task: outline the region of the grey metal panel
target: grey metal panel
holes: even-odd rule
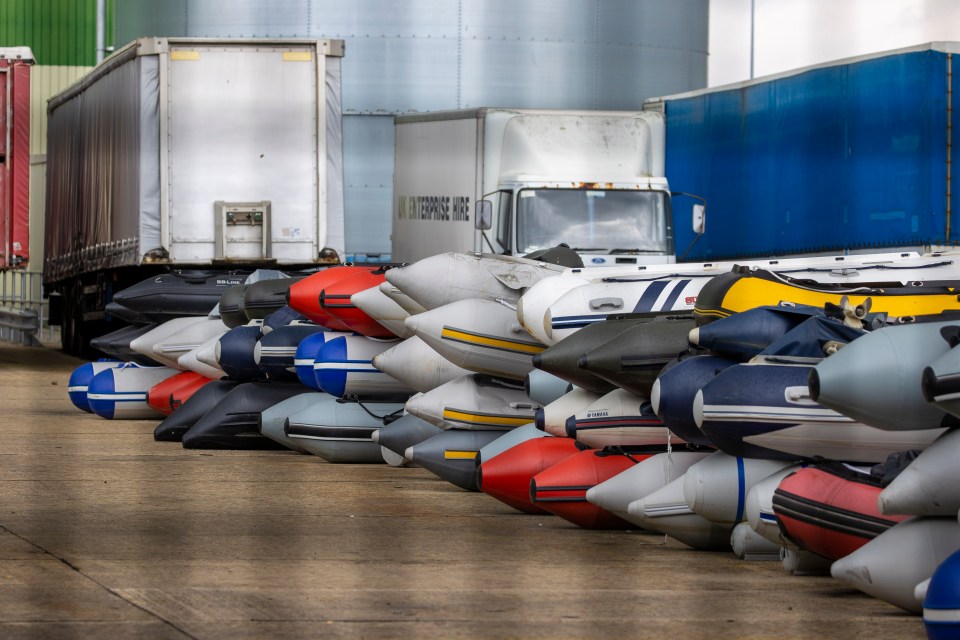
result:
[[[149,0],[114,0],[115,5],[114,16],[114,41],[118,46],[146,35],[181,36],[189,35],[187,29],[187,12],[188,0],[164,0],[160,3]]]
[[[347,242],[346,253],[376,253],[389,254],[391,249],[390,238],[392,199],[394,130],[393,116],[347,115],[343,117],[345,205],[347,213],[345,221]]]
[[[601,44],[652,47],[695,51],[704,56],[707,52],[709,4],[707,0],[671,0],[667,2],[639,2],[635,0],[601,0],[597,27]],[[610,60],[602,56],[602,60]]]
[[[344,113],[393,113],[409,111],[424,111],[453,108],[457,105],[458,53],[456,39],[408,39],[392,37],[351,39],[347,44],[343,64]]]
[[[706,60],[704,56],[688,50],[645,47],[608,45],[599,47],[601,64],[597,71],[597,99],[594,108],[638,110],[642,108],[643,100],[658,94],[660,88],[690,86],[703,86],[706,82]],[[624,78],[630,78],[631,82],[625,82]]]
[[[493,47],[486,40],[464,40],[462,47],[462,61],[460,106],[464,108],[484,107],[553,108],[597,108],[598,88],[595,81],[594,45],[535,41],[505,41]]]
[[[203,2],[187,2],[186,35],[204,37],[305,37],[311,35],[309,31],[310,19],[310,3],[302,0],[271,0],[267,2],[260,0],[207,0]]]
[[[462,0],[462,32],[465,40],[488,41],[488,46],[495,47],[512,42],[545,42],[582,44],[596,41],[596,20],[600,4],[606,0],[551,0],[544,2],[536,2],[512,0]]]
[[[458,38],[458,3],[447,0],[406,0],[402,2],[378,0],[311,0],[311,29],[328,37],[357,38],[399,37],[406,38]]]

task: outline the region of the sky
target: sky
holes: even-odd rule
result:
[[[754,78],[838,59],[894,49],[933,41],[960,40],[960,0],[755,0]],[[710,0],[708,85],[716,86],[750,79],[750,24],[751,0]]]

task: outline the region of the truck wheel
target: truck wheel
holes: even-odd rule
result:
[[[61,331],[61,349],[65,354],[70,354],[73,340],[73,308],[72,299],[68,296],[64,296],[62,304],[62,311],[60,331]]]

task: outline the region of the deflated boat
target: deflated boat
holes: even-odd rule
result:
[[[313,367],[317,385],[325,392],[337,397],[354,396],[366,398],[395,399],[407,399],[415,390],[374,367],[372,360],[375,356],[397,344],[397,341],[380,341],[361,336],[342,336],[327,341],[318,349]]]
[[[68,394],[71,401],[77,408],[92,414],[88,399],[88,390],[91,380],[99,373],[107,369],[124,366],[125,363],[118,360],[98,360],[98,361],[86,363],[76,368],[71,374],[68,383]]]
[[[154,430],[154,440],[161,441],[180,442],[187,431],[198,421],[212,409],[234,388],[240,384],[238,381],[228,380],[214,380],[199,389],[175,411],[164,419]]]
[[[109,314],[132,323],[152,322],[160,324],[177,317],[192,316],[206,316],[219,302],[225,291],[244,282],[249,274],[245,273],[216,271],[194,271],[185,270],[151,277],[114,294]]]
[[[623,446],[627,447],[648,446],[666,446],[672,443],[680,445],[685,443],[681,438],[671,437],[671,433],[654,413],[648,400],[622,389],[617,389],[601,397],[584,409],[567,419],[566,428],[567,437],[573,438],[592,448],[602,448],[608,446]]]
[[[704,324],[745,310],[767,305],[793,304],[821,307],[828,303],[839,305],[845,295],[853,306],[863,305],[869,298],[872,302],[871,311],[885,313],[892,317],[934,316],[949,311],[960,310],[956,277],[945,285],[917,280],[904,285],[900,283],[864,283],[854,287],[847,285],[802,281],[780,273],[760,269],[738,268],[710,280],[702,289],[697,298],[694,311],[699,323]]]
[[[109,419],[148,419],[163,416],[159,412],[148,404],[147,398],[150,388],[179,372],[175,369],[164,367],[143,367],[129,362],[119,367],[106,368],[95,375],[90,381],[87,392],[88,403],[92,412],[101,417]]]
[[[298,412],[289,416],[284,425],[284,435],[304,449],[330,462],[339,463],[381,463],[385,461],[378,443],[373,442],[371,435],[387,422],[400,416],[403,409],[402,403],[368,402],[347,401],[330,396],[322,396]]]
[[[259,426],[261,412],[288,398],[303,393],[303,386],[296,383],[268,382],[246,382],[233,388],[182,435],[182,445],[188,449],[282,449],[283,447],[260,433]]]
[[[147,394],[147,401],[150,406],[164,416],[169,416],[201,388],[212,380],[211,379],[191,371],[183,371],[171,376],[150,388]]]
[[[530,496],[533,504],[578,526],[589,529],[628,529],[633,525],[618,516],[587,501],[586,494],[588,490],[650,457],[653,453],[627,452],[623,450],[605,449],[601,450],[584,450],[565,458],[535,475],[530,482]]]
[[[487,460],[483,460],[477,470],[477,484],[482,492],[524,513],[537,514],[550,513],[532,501],[530,488],[533,477],[564,459],[583,450],[576,442],[568,438],[547,437],[525,441]]]
[[[782,480],[773,495],[772,506],[779,527],[785,537],[801,548],[833,560],[849,555],[908,516],[883,516],[879,510],[877,499],[881,491],[880,481],[868,473],[837,463],[828,462],[795,471]]]
[[[494,301],[471,298],[454,302],[407,318],[404,325],[446,359],[458,366],[471,371],[505,378],[522,379],[533,369],[532,357],[541,352],[545,347],[530,336],[517,321],[515,309]]]
[[[405,458],[458,487],[470,491],[479,491],[476,470],[476,457],[479,450],[502,435],[503,431],[493,430],[480,430],[446,429],[440,433],[408,448],[404,453]]]
[[[527,397],[521,385],[493,379],[478,373],[458,378],[421,395],[411,397],[405,405],[408,412],[445,429],[468,429],[504,431],[533,422],[535,413],[541,407]]]
[[[471,372],[454,364],[435,351],[430,346],[417,336],[412,336],[375,355],[371,360],[374,367],[418,392],[426,392]]]

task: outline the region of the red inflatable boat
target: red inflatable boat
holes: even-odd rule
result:
[[[372,338],[392,338],[397,336],[351,302],[352,295],[379,285],[385,281],[385,271],[381,269],[371,271],[364,270],[356,272],[325,287],[319,293],[319,305],[323,312],[339,321],[353,331]]]
[[[184,371],[174,375],[153,386],[148,392],[147,401],[150,406],[164,415],[170,415],[197,391],[212,379],[191,371]]]
[[[585,450],[564,459],[533,477],[530,484],[530,493],[533,504],[583,528],[592,529],[626,529],[636,527],[608,511],[587,502],[586,492],[594,486],[622,472],[652,455],[648,453],[625,455],[602,450]]]
[[[543,437],[525,441],[503,452],[480,465],[478,473],[479,486],[481,491],[522,512],[533,514],[546,514],[550,512],[532,503],[530,493],[531,479],[542,471],[556,464],[581,450],[572,438]]]
[[[291,285],[288,292],[287,303],[290,307],[302,314],[312,321],[335,331],[350,331],[347,326],[325,311],[320,304],[320,293],[337,282],[362,272],[367,273],[373,271],[375,267],[345,266],[334,266],[313,274]]]
[[[847,556],[895,524],[904,520],[910,516],[888,516],[880,514],[878,507],[878,496],[882,489],[878,481],[868,474],[857,471],[839,463],[826,463],[796,471],[783,479],[774,493],[773,510],[781,530],[786,537],[802,548],[832,560]]]

